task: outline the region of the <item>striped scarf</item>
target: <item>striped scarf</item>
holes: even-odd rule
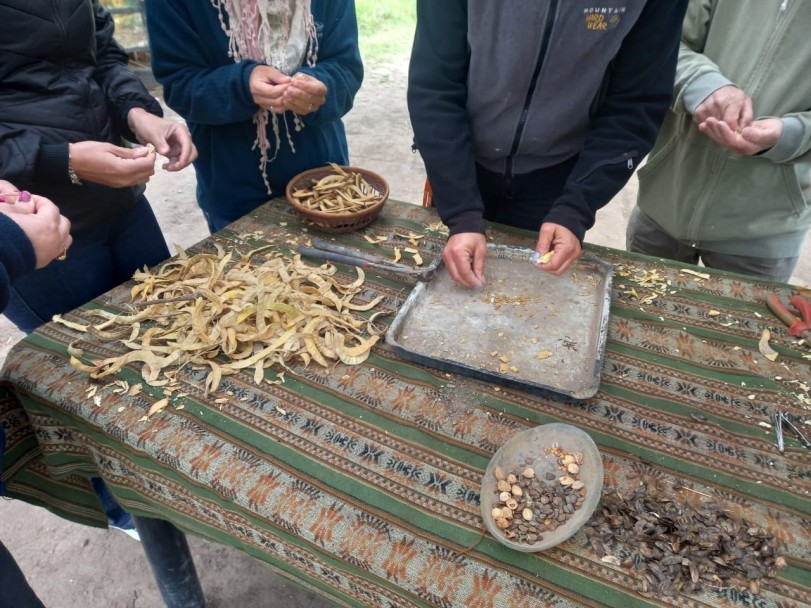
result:
[[[229,40],[229,55],[236,63],[248,58],[276,68],[286,75],[291,75],[305,62],[312,68],[317,60],[317,40],[315,26],[311,12],[311,0],[210,0],[217,12],[221,26]],[[280,115],[283,122],[288,143],[295,154],[295,148],[286,114],[278,115],[260,107],[253,119],[258,131],[252,148],[260,150],[260,169],[268,194],[272,194],[266,171],[268,163],[274,160],[282,143],[281,136]],[[275,141],[274,157],[269,157],[270,141],[268,134],[268,124],[272,125]],[[299,116],[294,116],[295,129],[299,130],[305,125]]]

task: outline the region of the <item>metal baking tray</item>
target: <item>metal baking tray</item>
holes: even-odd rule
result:
[[[418,283],[400,310],[386,334],[386,340],[402,358],[432,367],[539,394],[565,395],[577,399],[589,398],[597,393],[607,337],[613,266],[586,252],[562,275],[557,277],[535,268],[530,260],[533,250],[503,245],[488,245],[484,288],[471,289],[460,286],[451,279],[446,267],[442,263],[431,281]]]

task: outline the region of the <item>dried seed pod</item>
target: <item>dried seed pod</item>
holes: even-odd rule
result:
[[[496,507],[492,509],[491,514],[491,515],[495,521],[503,517],[503,512],[501,508]]]
[[[507,508],[513,511],[517,510],[518,506],[518,501],[513,498],[509,498],[505,503]]]
[[[528,467],[523,470],[522,475],[523,477],[527,479],[531,479],[535,478],[535,473],[533,469],[529,467]]]
[[[571,454],[567,454],[562,458],[562,463],[564,466],[568,466],[570,464],[575,463],[575,456]]]
[[[517,485],[513,485],[511,489],[511,492],[513,496],[519,497],[523,495],[523,491],[521,487]]]
[[[504,507],[501,511],[502,511],[501,518],[509,520],[513,519],[514,515],[514,509],[508,507]]]
[[[579,474],[580,468],[575,462],[571,463],[567,466],[567,470],[571,475],[575,475]]]
[[[585,485],[585,483],[581,480],[576,480],[571,484],[571,488],[574,490],[579,490],[584,489]]]
[[[497,490],[500,492],[509,492],[511,489],[511,484],[510,484],[505,480],[500,480],[497,484]]]
[[[515,474],[512,473],[508,474],[507,479],[508,483],[512,485],[516,483],[517,482],[517,478]]]
[[[500,466],[496,466],[494,470],[494,475],[497,481],[501,481],[506,479],[506,475],[502,468]]]
[[[498,528],[503,530],[504,529],[508,528],[510,525],[510,521],[506,519],[503,518],[496,521],[496,524]]]
[[[583,463],[583,457],[582,453],[578,452],[573,454],[574,460],[574,462],[578,465],[582,465]]]
[[[501,492],[499,495],[499,499],[501,502],[505,502],[511,498],[511,494],[508,492]]]
[[[559,479],[560,484],[564,486],[571,486],[575,481],[573,478],[567,475],[560,478]]]
[[[534,514],[532,510],[528,508],[524,508],[522,512],[522,518],[526,521],[530,521],[534,518]]]

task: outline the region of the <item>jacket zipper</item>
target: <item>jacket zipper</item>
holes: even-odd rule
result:
[[[554,24],[559,0],[551,0],[538,57],[519,120],[514,136],[512,147],[506,161],[505,174],[505,192],[508,196],[512,196],[513,182],[513,173],[514,157],[518,150],[526,123],[529,109],[549,45]]]
[[[634,158],[638,156],[638,152],[634,150],[606,160],[596,163],[589,168],[588,172],[577,180],[580,183],[587,179],[599,169],[606,166],[619,164],[624,162],[627,166],[628,170],[633,171],[635,167]]]

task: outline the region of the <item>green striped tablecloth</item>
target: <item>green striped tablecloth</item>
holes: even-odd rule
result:
[[[774,433],[763,426],[779,408],[799,421],[808,420],[811,361],[762,302],[772,292],[788,299],[789,287],[711,271],[709,280],[679,271],[687,267],[593,246],[591,251],[615,266],[608,342],[600,390],[593,399],[578,401],[534,396],[404,362],[382,343],[363,366],[294,368],[283,384],[255,386],[252,372],[226,377],[218,394],[203,397],[204,372],[185,368],[176,375],[187,395],[144,422],[139,420],[162,393],[154,388],[130,398],[102,382],[95,399],[88,396],[88,376],[70,367],[65,348],[78,334],[63,326],[49,323],[12,349],[0,376],[0,417],[10,440],[4,463],[9,494],[86,524],[105,525],[85,478],[101,475],[128,510],[169,520],[187,532],[238,547],[341,605],[529,608],[537,606],[745,606],[790,608],[811,605],[811,454],[787,434],[785,454],[777,452]],[[673,498],[690,502],[704,493],[723,503],[731,514],[774,533],[789,566],[757,596],[731,589],[708,589],[697,595],[645,600],[636,573],[602,562],[590,547],[585,529],[560,546],[539,554],[524,554],[504,548],[485,533],[478,507],[482,472],[494,451],[518,431],[546,422],[569,422],[589,432],[602,451],[607,485],[628,489],[644,475],[697,490]],[[307,237],[299,218],[281,201],[273,201],[197,247],[210,248],[214,242],[243,252],[269,242],[288,252]],[[366,234],[427,233],[420,247],[425,258],[441,249],[442,237],[425,229],[437,219],[433,211],[392,201]],[[395,311],[414,281],[368,274],[364,297],[384,296],[382,307]],[[494,242],[534,246],[534,234],[492,228]],[[631,280],[655,268],[670,286],[661,296]],[[87,305],[123,310],[129,290],[126,285]],[[758,341],[764,328],[773,329],[772,344],[781,354],[773,363],[759,354]],[[380,251],[357,233],[341,236],[343,243]],[[116,378],[136,384],[139,370],[126,368]],[[90,321],[80,309],[66,316],[78,322]],[[111,343],[96,353],[124,352]]]

